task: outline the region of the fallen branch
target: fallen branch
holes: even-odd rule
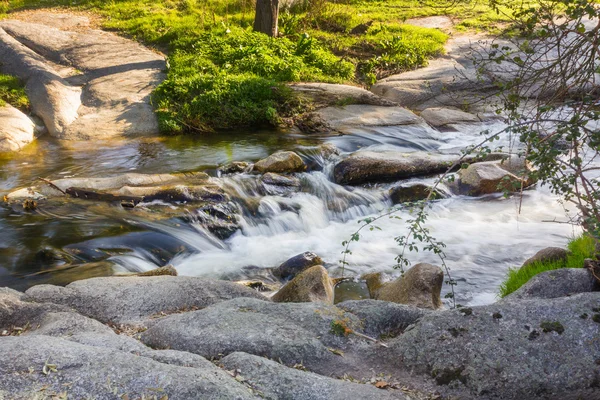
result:
[[[62,194],[67,195],[67,193],[53,183],[51,181],[44,178],[38,177],[37,179],[47,184],[53,188],[61,192]]]

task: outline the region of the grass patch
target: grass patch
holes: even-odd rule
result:
[[[7,103],[23,111],[27,111],[29,107],[29,101],[22,83],[18,78],[12,76],[0,74],[0,106],[6,105]]]
[[[495,27],[503,15],[495,13],[485,0],[429,2],[421,0],[305,0],[296,2],[293,8],[280,12],[280,31],[283,37],[274,39],[251,32],[254,15],[254,2],[249,0],[12,0],[1,2],[0,13],[30,9],[55,7],[94,11],[103,17],[102,27],[114,30],[169,53],[168,79],[158,88],[153,97],[162,130],[168,133],[207,131],[261,125],[277,125],[305,110],[296,95],[285,86],[286,82],[309,81],[337,82],[368,86],[386,76],[427,65],[427,60],[441,54],[448,36],[442,31],[403,24],[409,18],[442,15],[449,15],[465,29],[485,21],[484,27]],[[358,32],[354,29],[362,24],[366,26]]]
[[[506,280],[500,285],[499,294],[501,298],[505,297],[518,289],[536,275],[542,272],[552,270],[563,268],[582,268],[585,259],[593,257],[595,250],[595,239],[589,236],[584,235],[573,239],[568,243],[569,254],[566,261],[538,262],[519,268],[509,268]]]

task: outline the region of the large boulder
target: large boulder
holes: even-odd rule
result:
[[[517,157],[513,157],[507,160],[493,161],[488,161],[471,164],[465,169],[461,169],[458,174],[459,178],[455,186],[459,194],[472,196],[476,196],[504,191],[513,192],[520,190],[523,187],[527,187],[535,183],[528,175],[529,170],[526,164],[523,160]]]
[[[272,300],[276,302],[310,302],[321,301],[329,304],[333,304],[334,297],[333,288],[333,284],[327,272],[323,266],[318,265],[305,270],[299,274],[284,286],[276,293],[272,296]]]
[[[586,293],[573,296],[553,299],[533,299],[439,312],[423,316],[420,321],[397,338],[390,341],[388,351],[380,355],[401,369],[405,368],[435,379],[439,385],[445,386],[449,391],[456,390],[458,398],[512,399],[561,399],[600,398],[598,358],[600,358],[599,323],[600,293]]]
[[[539,298],[539,299],[564,297],[572,295],[600,290],[600,284],[590,271],[585,268],[563,268],[544,272],[535,276],[520,288],[503,299],[503,301],[511,301],[519,299]],[[526,266],[521,268],[528,268]]]
[[[405,179],[415,176],[430,175],[445,171],[458,160],[459,156],[444,155],[421,152],[405,153],[389,151],[385,152],[358,151],[336,164],[334,168],[334,181],[339,184],[353,185],[367,183],[387,182]]]
[[[432,189],[432,187],[428,185],[418,183],[416,184],[396,186],[390,189],[389,194],[393,204],[399,204],[409,202],[415,202],[427,199],[432,191],[430,199],[432,200],[436,199],[445,198],[444,194],[439,189]]]
[[[0,365],[0,373],[2,380],[0,387],[0,397],[15,399],[26,399],[41,398],[40,394],[51,397],[55,395],[76,398],[114,399],[119,398],[154,398],[158,395],[176,399],[250,399],[254,397],[245,386],[238,382],[223,371],[207,362],[191,368],[156,361],[149,357],[140,356],[111,349],[83,345],[59,338],[41,335],[37,336],[4,337],[0,338],[0,351],[3,355],[3,361]]]
[[[443,282],[443,271],[438,267],[430,264],[420,263],[412,267],[402,276],[394,281],[385,284],[377,293],[376,299],[386,301],[403,304],[413,305],[417,307],[431,309],[438,309],[443,306],[440,297],[441,289]]]
[[[194,277],[168,276],[153,276],[151,277],[118,277],[96,278],[73,282],[65,287],[49,285],[40,285],[30,288],[25,294],[26,300],[31,301],[66,305],[75,309],[82,314],[106,323],[129,324],[143,324],[149,317],[161,313],[170,313],[205,307],[215,303],[239,297],[249,297],[259,299],[266,298],[252,289],[230,282],[213,280]]]
[[[523,267],[539,262],[544,263],[549,262],[566,261],[569,255],[569,251],[563,248],[555,247],[549,247],[543,249],[539,251],[534,255],[528,259],[523,263]]]
[[[35,140],[35,124],[29,117],[17,109],[9,105],[0,106],[0,152],[14,152],[19,151],[25,146]]]
[[[223,358],[220,362],[226,369],[236,372],[253,387],[259,390],[267,398],[286,400],[331,400],[362,399],[366,400],[379,399],[383,400],[390,399],[406,399],[405,395],[400,391],[380,389],[368,384],[361,384],[335,379],[288,367],[271,360],[241,352],[235,352]]]
[[[260,160],[254,164],[254,170],[263,173],[271,172],[274,173],[285,173],[305,171],[306,167],[304,162],[296,153],[289,151],[281,151],[275,153],[264,159]]]
[[[323,261],[318,255],[312,252],[304,252],[293,257],[284,262],[280,266],[273,270],[274,275],[283,279],[290,279],[294,277],[301,272],[309,268],[317,265],[321,265]]]
[[[333,330],[334,326],[355,331],[362,332],[361,322],[357,317],[334,306],[320,302],[314,303],[277,303],[248,298],[239,298],[213,305],[201,310],[172,315],[158,321],[141,335],[142,342],[155,349],[166,348],[194,353],[210,359],[225,356],[231,353],[240,351],[277,360],[289,366],[302,364],[311,371],[330,376],[363,371],[366,367],[357,362],[355,356],[370,348],[371,344],[354,335],[345,335]],[[346,354],[342,358],[339,353]]]
[[[462,111],[457,109],[432,107],[424,110],[419,115],[429,124],[434,127],[441,127],[452,124],[461,123],[473,123],[480,122],[479,118],[476,115]]]

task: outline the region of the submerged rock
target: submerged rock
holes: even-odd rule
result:
[[[264,159],[260,160],[254,164],[254,170],[263,173],[271,172],[276,173],[283,173],[300,172],[305,170],[306,166],[302,159],[295,153],[290,151],[281,151],[275,153]]]
[[[25,146],[35,140],[35,123],[26,115],[17,109],[9,105],[0,106],[0,152],[14,152],[19,151]]]
[[[437,309],[443,307],[440,296],[443,281],[443,271],[438,267],[430,264],[420,263],[412,267],[401,277],[391,282],[385,284],[377,293],[376,299],[403,304],[413,305],[420,308]]]
[[[358,151],[336,164],[334,168],[334,179],[337,184],[354,185],[366,183],[387,182],[400,180],[416,176],[429,175],[445,171],[460,157],[422,152],[406,153],[389,151],[385,152]]]
[[[562,268],[557,270],[546,271],[536,275],[520,288],[503,299],[502,301],[513,301],[517,299],[525,299],[536,298],[543,299],[556,298],[570,296],[581,293],[591,292],[600,290],[600,284],[590,271],[585,268]],[[526,266],[521,268],[528,268]]]
[[[323,261],[318,255],[312,252],[304,252],[293,257],[289,259],[283,263],[277,268],[273,271],[274,275],[279,277],[282,279],[290,279],[294,277],[301,272],[309,268],[317,265],[321,265]]]
[[[403,393],[396,391],[381,390],[370,384],[360,384],[343,380],[335,379],[298,369],[290,368],[273,361],[253,355],[241,352],[235,352],[223,358],[220,362],[226,369],[236,371],[254,387],[264,394],[265,398],[299,400],[338,400],[357,399],[368,400],[379,399],[383,400],[392,399],[406,399]]]
[[[333,288],[333,284],[327,272],[323,266],[318,265],[308,268],[300,273],[273,295],[271,299],[275,302],[312,302],[321,301],[329,304],[333,304],[334,297]]]
[[[397,186],[390,189],[389,194],[393,204],[397,204],[409,202],[414,202],[427,199],[432,189],[430,186],[423,184],[415,184],[407,186]],[[430,199],[433,200],[443,198],[445,197],[441,191],[434,189]]]
[[[278,195],[280,196],[289,194],[295,192],[299,191],[301,187],[301,182],[297,177],[291,176],[285,176],[269,172],[263,175],[260,179],[260,181],[264,190],[267,195]]]
[[[214,303],[238,297],[266,298],[253,290],[230,282],[191,277],[155,276],[151,277],[118,277],[96,278],[73,282],[65,287],[49,285],[40,285],[32,287],[26,292],[25,297],[28,301],[43,302],[66,305],[75,309],[82,314],[106,323],[141,324],[153,315],[160,313],[170,313],[197,308],[202,308]]]

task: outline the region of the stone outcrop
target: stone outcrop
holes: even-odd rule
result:
[[[263,173],[271,172],[274,173],[283,173],[300,172],[305,170],[306,166],[304,162],[296,153],[289,151],[281,151],[275,153],[264,159],[260,160],[254,164],[254,170]]]
[[[392,107],[365,105],[350,105],[342,107],[329,107],[321,109],[315,113],[317,117],[333,130],[342,131],[349,129],[360,127],[379,126],[390,126],[420,124],[425,123],[422,119],[407,109],[399,107]]]
[[[377,292],[376,299],[402,304],[413,305],[417,307],[431,309],[438,309],[443,307],[440,296],[444,275],[442,269],[431,264],[421,263],[413,266],[402,276],[394,281],[384,284],[381,289]]]
[[[450,108],[432,107],[421,111],[420,116],[429,124],[434,127],[442,127],[448,125],[460,123],[476,123],[481,121],[476,115],[456,109]]]
[[[300,273],[273,295],[271,299],[276,302],[312,302],[321,301],[329,304],[333,304],[334,298],[333,284],[327,272],[323,266],[318,265],[308,268]]]
[[[542,299],[546,299],[572,296],[581,293],[591,292],[600,290],[600,284],[593,275],[590,270],[583,268],[563,268],[555,270],[546,271],[536,275],[516,291],[506,297],[501,301],[513,301],[517,299],[529,299],[533,298]]]
[[[348,85],[324,83],[310,83],[296,83],[289,85],[293,90],[304,96],[309,98],[316,106],[323,106],[345,104],[371,105],[378,106],[394,106],[395,102],[382,98],[363,88]]]
[[[0,106],[0,152],[18,152],[25,146],[35,140],[36,127],[34,122],[26,115],[19,110],[9,105]]]
[[[158,133],[158,123],[150,102],[150,93],[164,78],[165,61],[163,56],[134,42],[109,33],[86,28],[83,20],[79,22],[76,31],[61,30],[57,28],[69,29],[62,22],[65,16],[57,13],[55,17],[47,14],[39,23],[6,20],[0,21],[0,55],[2,72],[18,76],[26,83],[26,90],[30,100],[32,112],[43,120],[51,136],[64,139],[104,138],[119,135],[153,135]]]

